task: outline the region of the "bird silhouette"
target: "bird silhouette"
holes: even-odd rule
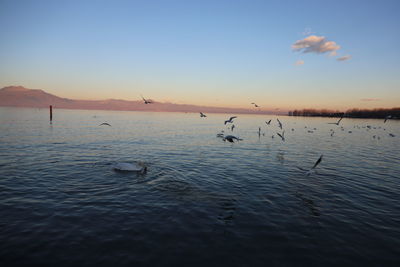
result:
[[[385,124],[387,120],[392,118],[392,116],[390,115],[389,115],[384,118],[384,122]]]
[[[282,124],[278,118],[277,119],[279,128],[282,130]]]
[[[285,139],[284,135],[285,131],[283,131],[282,134],[278,133],[277,134],[280,138],[281,136],[282,141],[285,141]]]
[[[339,125],[339,124],[343,118],[342,116],[336,123],[329,123],[327,124],[332,124]]]
[[[142,96],[141,96],[145,104],[152,104],[153,103],[152,100],[148,99],[147,100]]]
[[[234,117],[231,117],[223,123],[226,125],[228,123],[233,123],[233,119],[237,118],[237,116],[232,116]]]
[[[234,140],[240,141],[244,140],[237,137],[230,135],[227,136],[226,135],[223,139],[223,141],[227,141],[233,143],[234,143]]]

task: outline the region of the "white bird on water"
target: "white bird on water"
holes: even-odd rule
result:
[[[237,118],[237,116],[232,116],[234,117],[231,117],[223,123],[226,125],[228,123],[233,123],[233,119]]]
[[[115,163],[117,164],[113,165],[113,169],[116,171],[125,172],[135,172],[143,174],[147,172],[147,166],[144,165],[146,164],[140,163],[129,163],[121,162],[119,163]]]

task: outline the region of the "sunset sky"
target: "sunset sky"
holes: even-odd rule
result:
[[[137,100],[141,94],[156,101],[230,107],[247,107],[254,101],[264,109],[322,108],[341,109],[356,107],[368,108],[400,106],[400,1],[183,1],[46,1],[38,0],[26,1],[0,0],[0,87],[14,85],[42,89],[57,96],[78,99],[106,99],[111,98]]]

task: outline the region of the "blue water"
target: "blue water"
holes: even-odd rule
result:
[[[199,114],[64,110],[54,110],[53,124],[48,122],[48,109],[0,108],[0,258],[2,265],[81,266],[107,265],[124,266],[255,266],[398,265],[400,259],[400,121],[343,119],[340,126],[326,124],[337,120],[327,118],[279,117],[285,130],[285,143],[278,136],[277,116],[238,115],[233,133],[222,123],[231,115],[209,114],[207,118],[200,118]],[[113,172],[112,165],[117,162],[132,162],[143,161],[148,167],[147,175]],[[243,141],[231,144],[215,136],[221,131],[241,137]],[[310,169],[322,153],[324,158],[312,174],[307,177],[302,169]],[[106,121],[113,126],[98,126]],[[258,136],[258,126],[265,135]],[[271,125],[267,126],[264,121],[272,119]],[[336,131],[332,138],[330,129]]]

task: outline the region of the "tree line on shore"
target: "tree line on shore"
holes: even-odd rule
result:
[[[400,107],[398,108],[394,108],[386,109],[382,108],[376,109],[358,109],[356,108],[350,109],[345,112],[341,112],[337,110],[319,109],[306,109],[289,111],[288,114],[290,116],[300,116],[323,117],[338,117],[361,118],[373,118],[382,119],[391,116],[392,119],[400,119]]]

